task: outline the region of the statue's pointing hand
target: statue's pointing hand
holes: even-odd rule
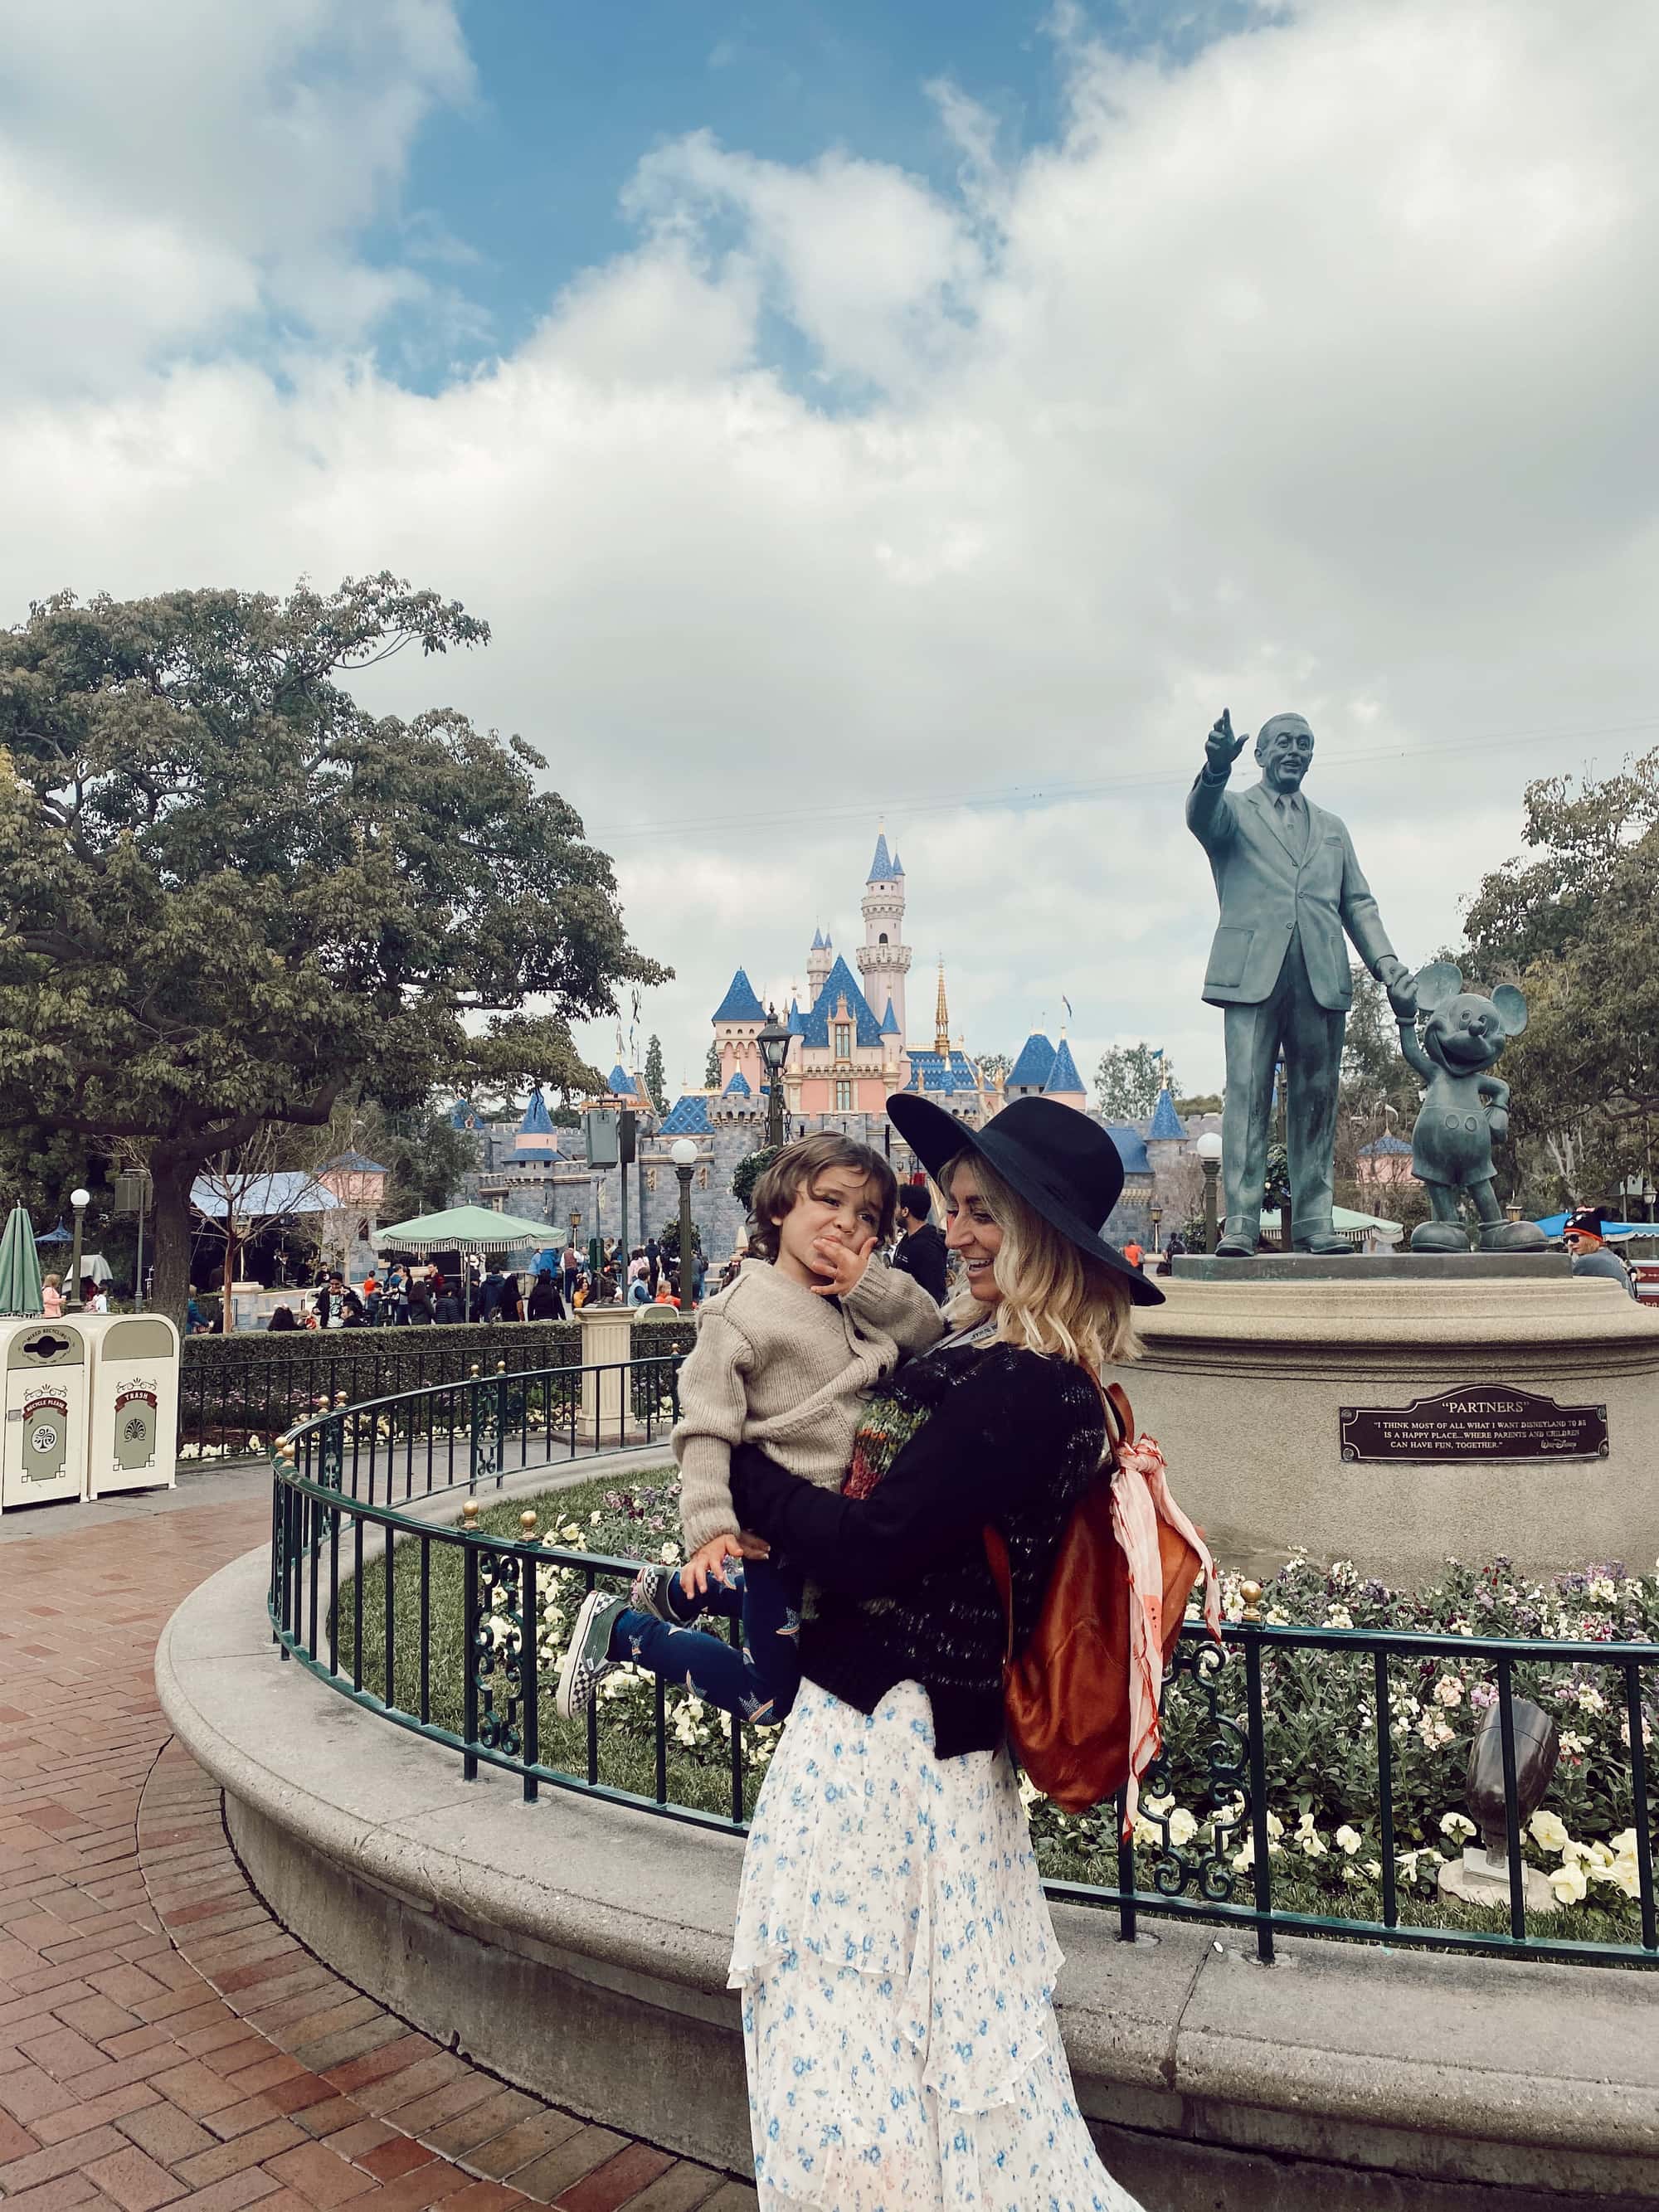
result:
[[[1220,771],[1229,769],[1243,750],[1249,738],[1244,733],[1235,737],[1231,721],[1230,709],[1224,709],[1209,732],[1206,743],[1207,764],[1212,770]]]

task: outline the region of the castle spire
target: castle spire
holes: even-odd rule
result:
[[[942,957],[939,961],[936,1007],[936,1030],[935,1049],[942,1056],[949,1056],[951,1044],[944,963]]]

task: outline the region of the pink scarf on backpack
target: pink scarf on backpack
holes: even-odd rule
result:
[[[1203,1618],[1212,1636],[1220,1640],[1219,1582],[1207,1546],[1170,1492],[1164,1455],[1155,1438],[1142,1436],[1115,1447],[1116,1470],[1110,1489],[1112,1525],[1127,1561],[1130,1607],[1129,1638],[1130,1689],[1129,1772],[1126,1789],[1124,1837],[1131,1835],[1139,1802],[1139,1778],[1162,1748],[1160,1700],[1164,1673],[1163,1568],[1157,1528],[1160,1519],[1175,1528],[1199,1555],[1203,1593]]]

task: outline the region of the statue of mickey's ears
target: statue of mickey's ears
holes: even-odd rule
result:
[[[1461,970],[1451,962],[1441,961],[1426,964],[1413,979],[1416,1004],[1420,1012],[1430,1013],[1439,1005],[1461,993],[1464,985]]]

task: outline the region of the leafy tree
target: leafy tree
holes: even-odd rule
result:
[[[665,1060],[660,1038],[653,1034],[648,1042],[644,1073],[646,1090],[653,1105],[659,1115],[667,1110]]]
[[[998,1051],[979,1056],[978,1064],[982,1083],[989,1089],[1005,1081],[1012,1066],[1012,1060],[1007,1053]]]
[[[703,1082],[704,1089],[715,1090],[720,1086],[721,1076],[720,1048],[717,1043],[711,1042],[706,1057]]]
[[[563,799],[536,785],[542,756],[441,707],[406,720],[373,714],[343,689],[346,680],[410,646],[427,654],[487,641],[487,626],[453,605],[383,574],[321,595],[302,586],[283,600],[228,589],[186,591],[128,603],[55,597],[0,636],[0,1121],[138,1145],[155,1177],[156,1304],[181,1314],[186,1291],[191,1181],[270,1122],[320,1128],[343,1096],[358,1087],[393,1110],[416,1108],[441,1084],[537,1080],[565,1093],[599,1086],[573,1044],[570,1021],[611,1012],[619,982],[665,977],[626,938],[610,866]]]
[[[1158,1094],[1167,1080],[1173,1091],[1177,1082],[1172,1065],[1166,1058],[1154,1057],[1154,1049],[1143,1041],[1130,1047],[1109,1048],[1099,1061],[1096,1079],[1096,1091],[1101,1112],[1109,1121],[1132,1122],[1152,1115]]]
[[[1462,966],[1472,981],[1518,981],[1528,1000],[1528,1030],[1509,1046],[1498,1071],[1511,1085],[1510,1129],[1524,1192],[1536,1202],[1557,1204],[1599,1196],[1610,1203],[1626,1175],[1652,1172],[1653,1125],[1659,1117],[1659,907],[1654,888],[1659,865],[1659,750],[1600,781],[1559,777],[1537,781],[1526,790],[1526,844],[1538,858],[1517,857],[1486,877],[1468,912]]]
[[[467,1175],[477,1172],[480,1163],[480,1140],[477,1134],[452,1127],[447,1109],[440,1108],[382,1116],[382,1133],[376,1137],[371,1124],[356,1146],[387,1167],[384,1208],[386,1218],[394,1222],[441,1210],[454,1202]]]
[[[1222,1111],[1224,1103],[1223,1095],[1219,1092],[1182,1096],[1175,1100],[1176,1113],[1183,1118],[1190,1115],[1216,1114]]]
[[[1465,936],[1475,970],[1494,982],[1523,971],[1540,957],[1568,956],[1589,933],[1599,902],[1635,855],[1645,849],[1651,863],[1652,839],[1659,825],[1659,750],[1601,781],[1559,776],[1537,780],[1526,787],[1524,842],[1539,857],[1529,860],[1518,855],[1485,878],[1465,917]]]
[[[777,1156],[782,1147],[763,1146],[746,1155],[738,1164],[732,1176],[731,1189],[733,1196],[746,1207],[750,1205],[755,1187],[759,1176]]]
[[[675,1215],[669,1218],[659,1233],[659,1243],[666,1256],[677,1262],[679,1256],[679,1218]],[[694,1253],[702,1257],[704,1252],[700,1226],[694,1219],[691,1229],[691,1243]]]

